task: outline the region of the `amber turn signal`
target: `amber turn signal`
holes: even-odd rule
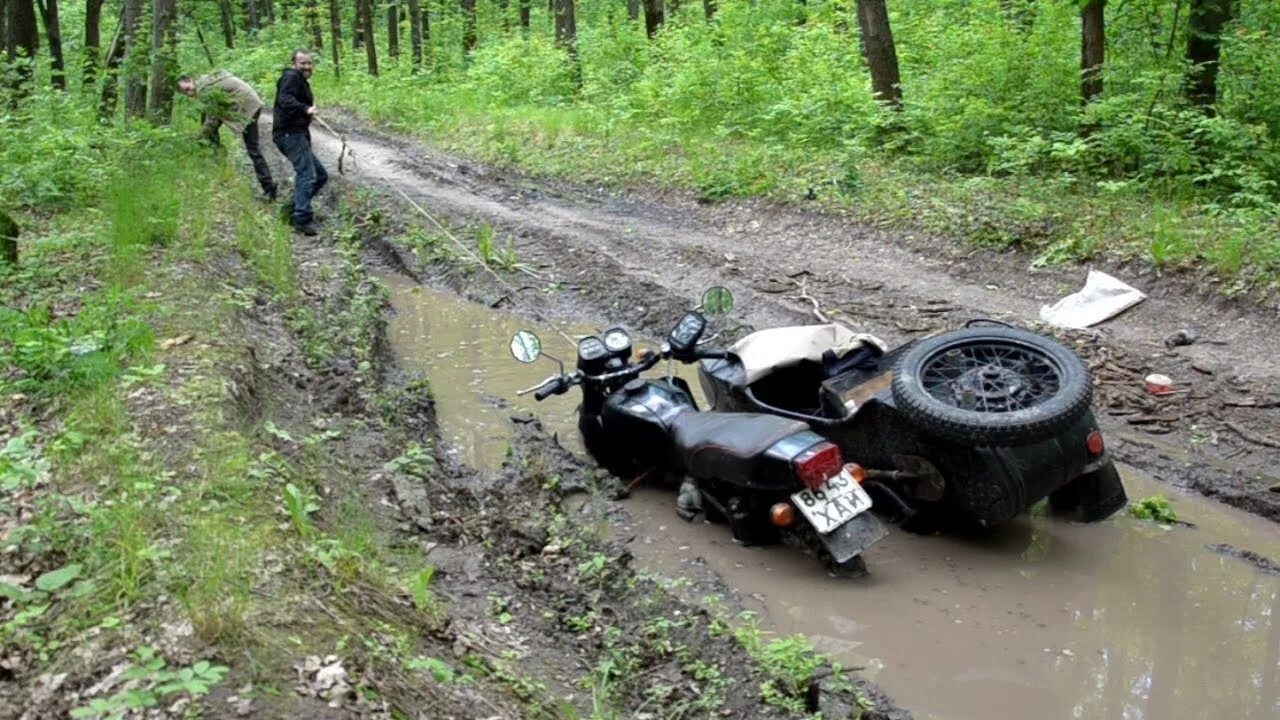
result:
[[[795,508],[789,502],[779,502],[772,506],[770,512],[770,520],[776,526],[783,528],[788,528],[795,524],[796,520]]]
[[[860,485],[863,483],[866,478],[866,469],[855,463],[849,463],[844,466],[844,470],[848,473],[853,480]]]

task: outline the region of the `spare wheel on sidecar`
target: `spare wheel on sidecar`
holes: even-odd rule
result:
[[[924,433],[967,445],[1008,446],[1035,442],[1054,436],[1073,425],[1090,406],[1092,387],[1090,374],[1074,352],[1050,338],[1029,331],[1000,327],[976,327],[944,333],[915,343],[898,360],[892,382],[892,394],[899,411]]]

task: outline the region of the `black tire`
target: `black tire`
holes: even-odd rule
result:
[[[896,363],[891,392],[899,411],[923,433],[968,446],[1010,446],[1031,443],[1056,435],[1074,424],[1090,407],[1092,388],[1091,376],[1076,354],[1056,341],[1035,333],[1016,329],[981,327],[948,332],[916,343]],[[983,402],[983,409],[963,407],[960,399],[946,396],[964,389],[975,393],[971,402]],[[977,395],[977,382],[985,394]],[[958,378],[947,374],[964,371]]]

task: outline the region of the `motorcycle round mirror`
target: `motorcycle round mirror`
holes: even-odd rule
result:
[[[510,352],[516,360],[523,363],[532,363],[540,357],[542,351],[540,338],[532,332],[527,330],[521,330],[513,335],[510,345]]]
[[[721,286],[714,286],[707,289],[702,296],[701,307],[704,314],[708,316],[721,316],[726,315],[733,309],[734,303],[733,295],[728,288]]]

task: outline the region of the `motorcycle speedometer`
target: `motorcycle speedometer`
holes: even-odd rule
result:
[[[589,362],[598,360],[609,354],[605,344],[598,338],[593,336],[589,336],[581,340],[578,345],[578,352],[579,360]]]
[[[606,331],[603,337],[603,343],[609,352],[615,354],[621,354],[629,350],[631,346],[631,339],[626,330],[620,327],[616,327]]]

